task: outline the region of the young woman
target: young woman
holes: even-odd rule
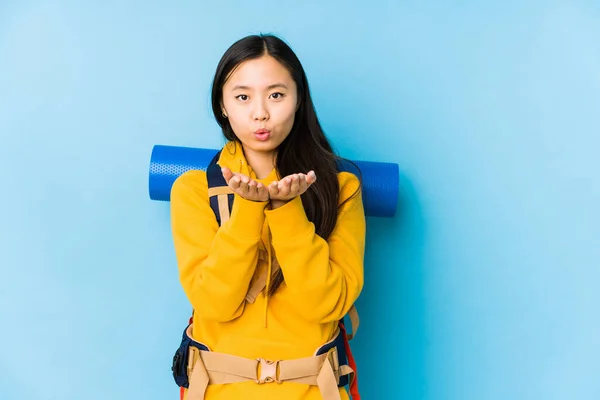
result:
[[[194,170],[182,174],[173,185],[171,195],[172,228],[181,284],[193,308],[193,322],[184,333],[184,339],[174,361],[174,375],[187,400],[236,399],[284,400],[349,399],[345,386],[352,381],[353,372],[347,361],[347,344],[341,320],[351,309],[362,290],[365,231],[365,219],[358,173],[340,172],[340,159],[333,152],[316,116],[303,67],[290,47],[274,35],[247,36],[233,44],[223,56],[217,68],[212,87],[212,108],[227,142],[216,158],[221,187],[211,187],[205,171]]]

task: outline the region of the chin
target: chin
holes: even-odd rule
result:
[[[262,143],[254,147],[254,149],[257,151],[269,153],[276,151],[278,147],[278,145],[271,144],[267,143]]]

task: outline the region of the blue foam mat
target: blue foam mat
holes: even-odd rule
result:
[[[171,189],[174,182],[180,175],[189,170],[205,170],[218,150],[164,145],[155,145],[152,151],[150,164],[149,179],[149,192],[151,200],[169,201]],[[398,199],[399,175],[398,164],[392,163],[365,161],[352,161],[361,169],[363,182],[363,202],[366,216],[387,217],[393,217],[396,211]],[[356,173],[354,166],[349,163],[343,163],[341,170]]]

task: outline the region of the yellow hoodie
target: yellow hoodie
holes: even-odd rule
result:
[[[219,227],[209,203],[206,172],[193,169],[181,175],[173,185],[170,199],[172,230],[181,283],[194,311],[193,339],[205,344],[213,351],[254,359],[258,358],[283,360],[313,356],[320,346],[332,339],[339,321],[349,310],[361,292],[364,280],[365,217],[360,193],[338,210],[337,225],[327,241],[316,234],[314,224],[307,219],[300,196],[275,210],[270,210],[267,203],[249,201],[236,194],[230,219]],[[318,387],[290,382],[262,384],[243,382],[223,385],[209,384],[204,399],[322,400]],[[258,258],[261,248],[277,258],[286,280],[272,296],[265,297],[266,288],[254,299],[246,299],[249,286],[267,269],[270,277],[272,263]],[[267,185],[278,178],[275,170],[265,179],[259,181],[245,158],[240,145],[230,141],[221,152],[219,165],[248,176]],[[340,203],[352,195],[359,186],[359,180],[351,173],[343,172],[338,174],[340,190]],[[340,388],[341,399],[349,399],[345,389]]]

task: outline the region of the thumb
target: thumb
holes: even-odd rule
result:
[[[227,183],[228,184],[229,184],[229,180],[233,177],[233,174],[229,168],[225,167],[224,166],[221,170],[224,178]]]
[[[310,170],[306,176],[306,182],[309,184],[311,184],[315,182],[317,178],[315,172],[311,170],[311,172]]]

